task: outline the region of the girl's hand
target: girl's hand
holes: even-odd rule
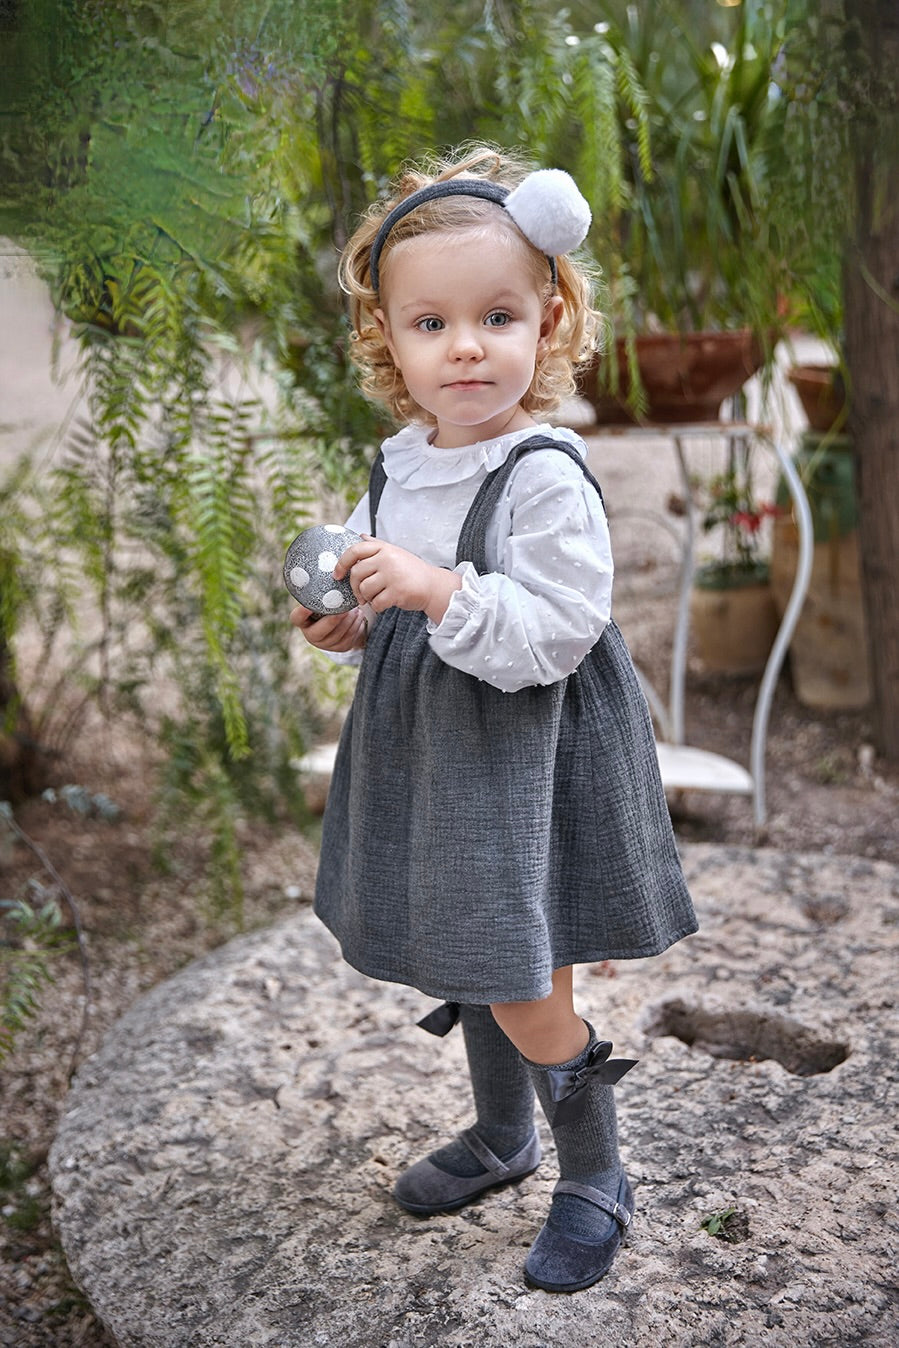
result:
[[[430,564],[404,549],[364,533],[361,542],[352,546],[341,555],[333,574],[337,581],[349,575],[352,588],[357,597],[378,613],[395,606],[405,610],[424,612],[436,625],[442,620],[454,592],[461,588],[461,578],[453,572]]]
[[[300,604],[290,614],[290,623],[299,628],[309,643],[320,650],[341,653],[363,648],[366,644],[368,625],[361,609],[357,608],[345,613],[327,616],[319,616]]]

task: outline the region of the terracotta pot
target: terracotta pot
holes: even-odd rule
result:
[[[740,675],[761,673],[765,666],[778,628],[778,617],[770,585],[766,581],[718,589],[697,586],[690,593],[690,614],[693,657],[703,672]]]
[[[829,431],[839,421],[845,420],[846,397],[844,384],[838,368],[834,366],[812,364],[792,367],[788,372],[788,378],[796,391],[811,430],[822,433]]]
[[[678,423],[718,421],[721,403],[737,393],[746,381],[761,367],[763,360],[761,345],[748,328],[734,331],[638,335],[636,343],[641,378],[650,404],[643,422]],[[636,419],[627,406],[629,387],[625,341],[622,337],[616,343],[615,355],[618,363],[619,391],[613,396],[602,381],[601,358],[597,357],[581,378],[581,393],[592,404],[599,424],[633,424]]]

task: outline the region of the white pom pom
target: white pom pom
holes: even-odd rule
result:
[[[542,169],[532,173],[510,193],[503,204],[517,226],[532,244],[548,255],[553,256],[575,249],[585,238],[591,224],[591,212],[587,202],[568,173],[557,169]]]

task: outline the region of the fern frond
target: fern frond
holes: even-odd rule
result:
[[[637,148],[637,158],[641,174],[647,182],[653,177],[653,170],[650,138],[649,97],[627,48],[622,44],[614,52],[617,86],[620,99],[633,122]]]

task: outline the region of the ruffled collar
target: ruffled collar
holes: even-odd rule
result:
[[[572,445],[583,455],[587,450],[580,436],[569,428],[540,424],[467,446],[450,449],[436,447],[429,443],[430,427],[411,424],[383,442],[384,466],[387,477],[406,488],[442,486],[464,481],[482,470],[490,472],[502,465],[515,444],[536,434],[548,435]]]

